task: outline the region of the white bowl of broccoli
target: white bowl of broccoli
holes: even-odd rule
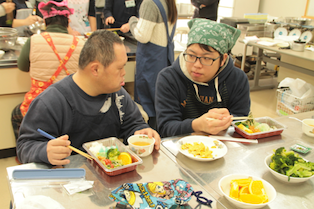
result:
[[[309,162],[305,159],[301,157],[296,153],[292,151],[288,151],[283,147],[276,149],[274,153],[270,155],[265,158],[265,162],[266,166],[273,175],[278,179],[284,182],[293,183],[299,183],[304,182],[313,177],[314,177],[314,162]]]

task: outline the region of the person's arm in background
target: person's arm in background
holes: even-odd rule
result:
[[[107,26],[108,25],[108,21],[109,19],[108,20],[109,16],[111,18],[113,18],[113,22],[114,22],[113,13],[112,15],[113,0],[105,0],[105,6],[103,10],[104,18]]]
[[[2,2],[4,3],[0,4],[0,17],[6,15],[8,13],[12,12],[15,8],[15,4],[11,2]]]
[[[77,31],[73,30],[70,26],[70,24],[67,29],[68,30],[68,34],[70,34],[76,36],[80,36],[81,34]]]
[[[219,0],[203,0],[198,0],[198,2],[200,5],[199,9],[200,8],[201,8],[209,6],[215,3],[217,3],[217,1],[219,2]]]
[[[19,56],[17,64],[18,64],[18,68],[22,71],[27,72],[29,72],[30,66],[30,61],[29,57],[30,51],[30,39],[29,37],[23,46]]]
[[[146,43],[150,41],[152,35],[153,29],[157,23],[156,24],[156,20],[159,15],[159,10],[156,4],[152,5],[151,6],[151,1],[143,1],[141,5],[139,13],[140,13],[140,18],[138,19],[137,17],[133,16],[129,19],[129,24],[130,30],[132,34],[136,40],[142,43]]]
[[[15,28],[15,27],[26,26],[33,24],[36,22],[38,22],[42,21],[42,18],[38,16],[34,15],[29,15],[27,18],[23,19],[13,19],[12,27]]]
[[[129,23],[126,23],[122,25],[120,29],[121,32],[126,33],[130,31],[130,27]],[[139,17],[139,9],[142,2],[142,0],[137,0],[136,3],[136,8],[137,6],[136,10],[136,14],[135,14],[138,19]]]
[[[97,30],[96,15],[95,0],[90,0],[89,6],[88,17],[89,22],[91,29],[91,31],[95,31]]]
[[[194,7],[199,8],[201,4],[200,5],[199,0],[191,0],[191,3]]]

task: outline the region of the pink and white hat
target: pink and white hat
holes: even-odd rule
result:
[[[43,19],[50,18],[48,17],[53,17],[59,15],[63,16],[68,17],[75,12],[73,8],[68,8],[67,6],[68,4],[69,3],[65,0],[61,2],[49,1],[47,3],[41,2],[39,3],[38,8],[41,13],[42,13],[43,17]],[[47,11],[41,9],[44,7],[49,4],[53,4],[57,6],[58,7],[67,7],[69,10],[58,10],[54,8],[51,8],[51,10],[47,12]]]

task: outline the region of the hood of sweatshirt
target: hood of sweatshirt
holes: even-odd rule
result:
[[[209,81],[207,83],[199,82],[193,80],[188,72],[186,65],[186,61],[184,59],[183,54],[182,52],[179,56],[179,57],[174,64],[175,65],[179,64],[179,68],[176,67],[175,69],[180,69],[185,77],[189,79],[193,84],[196,94],[197,95],[199,96],[198,91],[199,93],[199,88],[202,86],[208,86],[212,84],[214,87],[216,91],[217,101],[220,102],[221,102],[221,98],[220,94],[218,90],[219,82],[223,82],[225,79],[230,73],[232,69],[231,67],[226,67],[229,65],[233,65],[232,61],[229,55],[226,60],[226,61],[223,66],[219,68],[219,69],[213,78]]]

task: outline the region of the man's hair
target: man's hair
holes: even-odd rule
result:
[[[222,56],[222,54],[220,52],[209,46],[204,44],[199,44],[200,48],[206,51],[211,52],[217,51],[219,54],[219,56]],[[220,57],[219,61],[220,59],[220,65],[222,63],[223,59],[224,58]]]
[[[112,32],[105,30],[98,30],[94,32],[93,32],[86,42],[81,51],[79,59],[79,67],[80,69],[84,69],[89,63],[97,60],[98,61],[105,67],[107,67],[114,61],[115,57],[114,47],[113,49],[114,44],[123,44],[123,41],[119,38],[120,37]]]

